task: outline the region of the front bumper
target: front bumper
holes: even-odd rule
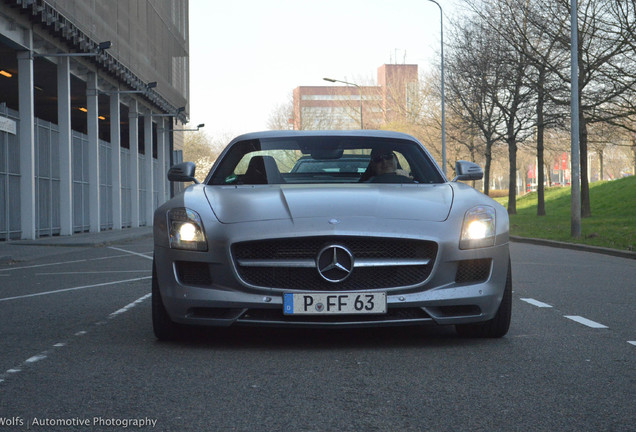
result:
[[[283,315],[283,293],[288,292],[303,292],[302,286],[297,290],[255,287],[238,282],[236,271],[226,255],[217,256],[170,249],[159,245],[155,245],[155,258],[159,289],[165,307],[172,320],[181,324],[225,327],[235,325],[310,327],[360,327],[412,325],[432,323],[447,325],[481,322],[493,318],[502,299],[507,276],[509,255],[507,243],[491,247],[465,251],[460,250],[454,245],[441,243],[433,271],[424,283],[414,286],[378,290],[371,287],[365,290],[386,291],[388,313],[382,315],[302,316]],[[209,267],[211,278],[185,284],[176,263],[193,262]],[[476,279],[457,277],[463,264],[475,260],[488,263],[489,271]]]

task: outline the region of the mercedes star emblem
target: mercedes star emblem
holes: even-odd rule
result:
[[[346,247],[339,245],[329,245],[321,250],[318,254],[316,263],[318,272],[324,280],[334,283],[342,282],[349,277],[352,272],[354,265],[354,258],[351,252]]]

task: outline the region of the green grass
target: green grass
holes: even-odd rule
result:
[[[577,238],[571,237],[571,189],[567,187],[546,188],[545,195],[546,216],[537,217],[537,193],[533,192],[517,198],[517,215],[510,215],[510,233],[514,236],[555,240],[625,250],[636,250],[636,175],[618,180],[594,183],[590,184],[591,216],[581,220],[582,236]],[[507,207],[507,197],[495,199]]]

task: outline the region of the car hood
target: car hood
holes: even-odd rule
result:
[[[407,185],[279,185],[257,186],[205,186],[205,193],[214,213],[221,223],[237,223],[270,220],[293,220],[303,218],[326,217],[371,217],[385,219],[435,221],[442,221],[447,218],[452,204],[453,190],[448,184],[424,185],[411,184]]]

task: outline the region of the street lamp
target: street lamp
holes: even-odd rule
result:
[[[441,5],[437,1],[433,0],[427,0],[434,3],[439,7],[440,13],[440,24],[441,46],[441,110],[442,122],[441,126],[442,130],[442,169],[445,176],[446,174],[446,144],[445,121],[445,111],[444,68],[444,53],[443,30],[443,13]]]
[[[97,44],[96,51],[91,52],[73,53],[33,53],[34,57],[94,57],[99,55],[108,49],[112,47],[112,43],[109,41],[105,41]]]
[[[323,80],[334,83],[337,82],[357,87],[359,91],[360,95],[360,129],[364,129],[363,124],[363,106],[362,91],[362,87],[357,84],[345,81],[335,79],[331,78],[323,78]]]
[[[176,132],[193,131],[200,131],[198,130],[206,125],[204,124],[200,124],[198,125],[197,125],[196,129],[168,129],[167,132],[171,132],[178,131]]]
[[[157,82],[150,82],[145,85],[144,89],[140,90],[122,90],[104,91],[100,91],[100,93],[107,94],[107,95],[126,94],[140,94],[144,93],[144,94],[149,90],[157,87]]]
[[[152,117],[178,117],[178,115],[184,111],[185,111],[185,107],[178,107],[175,113],[161,114],[152,114]]]

